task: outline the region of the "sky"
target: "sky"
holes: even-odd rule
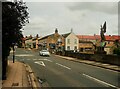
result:
[[[23,34],[28,36],[30,35],[34,36],[37,34],[40,36],[45,36],[54,33],[55,29],[57,28],[59,33],[62,34],[66,33],[71,32],[71,29],[73,29],[73,32],[77,35],[89,35],[100,34],[100,26],[104,24],[105,20],[106,21],[106,25],[107,27],[105,35],[118,35],[118,2],[113,2],[113,0],[108,0],[111,2],[104,1],[106,0],[99,2],[95,2],[95,0],[90,2],[89,2],[86,0],[84,0],[84,2],[77,0],[77,2],[71,0],[64,1],[66,0],[55,2],[54,0],[50,2],[49,2],[46,0],[43,2],[44,1],[31,0],[28,2],[26,2],[26,6],[27,5],[29,9],[28,10],[30,18],[29,17],[30,23],[26,24],[26,25],[24,28]]]

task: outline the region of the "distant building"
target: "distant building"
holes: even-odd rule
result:
[[[50,51],[52,53],[55,51],[57,42],[58,42],[59,37],[60,39],[60,34],[58,33],[58,29],[56,27],[55,32],[55,33],[45,36],[38,40],[39,49],[42,50],[42,49],[46,49]]]
[[[78,51],[79,47],[79,40],[77,36],[72,32],[66,34],[62,34],[62,35],[64,39],[64,47],[65,51]]]
[[[107,36],[109,35],[105,36],[106,40],[105,39],[106,45],[104,49],[107,53],[108,54],[113,54],[113,51],[115,46],[115,42],[116,40],[120,41],[120,36],[114,35],[110,36],[112,35]],[[120,42],[119,43],[120,45]]]
[[[26,36],[25,44],[25,48],[33,48],[33,42],[32,38],[34,38],[32,36],[28,36],[27,38]]]
[[[22,46],[25,48],[35,48],[40,50],[45,49],[49,50],[52,53],[59,52],[63,53],[61,52],[67,51],[71,51],[83,53],[94,54],[94,53],[97,49],[98,48],[101,46],[100,41],[101,39],[99,35],[92,35],[94,36],[88,35],[75,35],[72,31],[68,33],[64,34],[60,34],[58,33],[58,29],[56,28],[54,33],[43,37],[38,37],[38,35],[35,36],[37,37],[32,37],[31,35],[22,39]],[[105,50],[107,54],[113,54],[114,47],[118,46],[114,43],[117,42],[115,41],[119,42],[119,44],[118,44],[120,47],[120,40],[120,36],[116,35],[105,35],[105,40],[106,46],[105,44],[104,50]]]
[[[41,39],[38,40],[39,49],[41,50],[44,49],[48,49],[51,53],[56,52],[71,51],[77,51],[79,48],[79,40],[76,35],[72,32],[65,34],[59,34],[57,28],[55,29],[55,33],[51,34],[41,38]]]
[[[34,49],[32,48],[38,49],[38,39],[41,39],[38,37],[32,37],[31,35],[27,37],[25,37],[25,48],[29,48]]]
[[[79,52],[81,53],[85,53],[94,54],[96,42],[100,40],[100,36],[96,35],[92,36],[88,35],[77,35],[77,36],[79,39]]]
[[[93,52],[97,49],[96,48],[100,46],[100,39],[101,39],[99,35],[92,35],[94,36],[86,35],[77,35],[77,36],[79,39],[79,48],[80,52],[85,53],[95,53]],[[113,36],[109,35],[105,35],[106,41],[105,39],[106,45],[104,49],[105,50],[107,54],[113,54],[113,46],[116,44],[114,44],[116,40],[119,40],[120,42],[120,36],[116,35],[111,35]]]

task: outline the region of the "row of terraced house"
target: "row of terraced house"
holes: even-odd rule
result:
[[[78,35],[74,34],[72,30],[68,33],[64,34],[60,34],[58,33],[58,29],[56,28],[54,33],[43,37],[37,37],[39,36],[33,37],[32,36],[26,37],[24,38],[23,45],[24,48],[31,48],[31,49],[35,48],[39,50],[46,49],[50,51],[52,53],[58,52],[71,51],[83,53],[94,54],[94,53],[96,49],[96,47],[100,46],[100,39],[101,39],[99,35],[92,35],[94,36],[88,35]],[[116,44],[114,44],[116,40],[120,41],[120,36],[116,35],[107,35],[105,36],[106,40],[106,45],[104,49],[105,50],[107,54],[113,54],[113,49],[115,45]]]

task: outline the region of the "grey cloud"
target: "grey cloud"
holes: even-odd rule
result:
[[[119,14],[117,13],[118,11],[118,3],[116,2],[78,2],[80,3],[75,3],[71,5],[71,3],[68,7],[69,9],[73,11],[80,10],[87,10],[92,11],[101,12],[109,14]]]

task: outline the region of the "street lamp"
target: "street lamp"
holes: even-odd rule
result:
[[[12,43],[13,51],[13,64],[15,60],[15,48],[14,47],[15,43]]]

